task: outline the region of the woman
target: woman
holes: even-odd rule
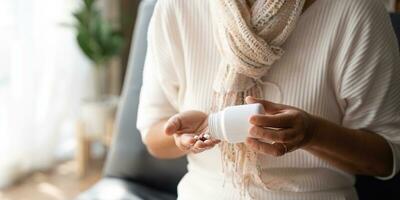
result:
[[[138,126],[149,152],[157,158],[167,159],[188,156],[188,172],[178,185],[178,199],[357,199],[354,175],[361,174],[390,180],[398,171],[400,166],[400,87],[399,52],[387,13],[379,0],[296,0],[290,1],[254,0],[159,0],[149,28],[149,45],[140,104]],[[251,116],[251,126],[246,143],[233,145],[213,139],[204,142],[194,137],[207,131],[207,115],[228,106],[245,103],[262,103],[267,114]]]

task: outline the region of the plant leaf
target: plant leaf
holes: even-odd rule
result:
[[[95,0],[84,0],[84,3],[87,8],[92,8],[95,2]]]
[[[84,54],[90,59],[94,62],[98,64],[106,62],[112,57],[120,53],[123,45],[123,38],[120,32],[113,30],[112,26],[103,18],[100,12],[94,5],[96,2],[96,0],[83,0],[83,5],[80,9],[73,13],[73,15],[76,20],[75,27],[77,31],[77,41]]]

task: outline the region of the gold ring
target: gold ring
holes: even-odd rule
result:
[[[284,153],[283,154],[289,153],[288,152],[288,148],[284,143],[277,143],[279,144],[284,148]],[[272,142],[272,144],[274,144],[278,142]]]

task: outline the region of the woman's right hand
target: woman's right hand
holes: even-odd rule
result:
[[[187,153],[200,153],[204,151],[212,148],[221,141],[214,139],[201,140],[208,128],[208,115],[202,112],[198,111],[187,111],[175,115],[168,120],[165,126],[164,132],[168,135],[174,136],[176,146],[181,150]]]

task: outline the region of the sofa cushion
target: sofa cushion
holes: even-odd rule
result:
[[[147,151],[141,140],[140,134],[136,127],[137,112],[139,100],[139,96],[142,83],[142,77],[144,61],[146,54],[147,43],[146,42],[148,25],[153,12],[157,0],[143,0],[140,5],[138,12],[138,17],[136,23],[135,29],[124,87],[117,116],[116,131],[113,143],[108,156],[104,173],[106,177],[117,177],[134,181],[163,191],[167,191],[172,193],[176,193],[176,187],[179,181],[186,171],[186,159],[184,158],[177,160],[159,160],[152,157]]]

